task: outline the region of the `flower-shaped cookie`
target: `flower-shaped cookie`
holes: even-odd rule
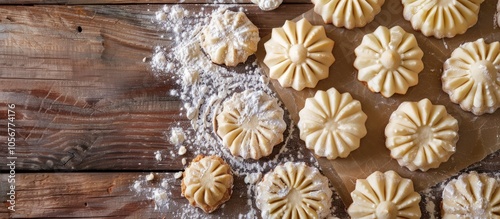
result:
[[[458,140],[458,121],[448,114],[444,106],[440,105],[434,105],[427,99],[423,99],[418,102],[403,102],[391,115],[388,124],[385,129],[386,142],[386,146],[391,152],[391,156],[397,160],[401,166],[405,166],[412,171],[419,169],[422,171],[426,171],[431,168],[437,168],[442,162],[446,162],[455,151],[456,143]]]
[[[348,156],[350,152],[356,149],[360,146],[360,139],[367,134],[365,124],[367,117],[361,108],[361,104],[358,100],[354,100],[349,93],[340,94],[334,87],[326,91],[317,91],[314,97],[306,99],[305,106],[299,113],[300,119],[298,125],[300,132],[300,138],[305,141],[307,148],[313,150],[316,155],[330,159],[334,159],[338,157],[344,158]]]
[[[211,213],[230,198],[232,192],[233,182],[233,177],[230,166],[219,157],[215,156],[204,157],[203,155],[198,155],[184,171],[181,186],[183,196],[187,198],[191,205],[198,207],[208,213]]]
[[[500,218],[500,182],[494,178],[490,177],[485,174],[479,174],[476,172],[470,172],[472,173],[459,175],[459,178],[451,181],[446,185],[443,191],[442,212],[442,216],[444,219],[465,218],[483,219],[484,218]]]
[[[357,179],[355,190],[350,194],[354,202],[349,206],[348,211],[349,215],[354,219],[368,218],[383,219],[417,219],[421,217],[419,205],[421,198],[419,194],[413,190],[413,182],[409,179],[402,178],[395,171],[388,171],[384,173],[376,171],[365,179]]]
[[[264,11],[269,11],[273,10],[277,8],[281,5],[283,0],[251,0],[252,2],[253,3],[259,6],[260,9]]]
[[[444,91],[449,94],[452,102],[459,104],[463,110],[470,111],[476,115],[480,115],[486,113],[494,113],[500,106],[500,42],[494,42],[490,44],[485,43],[482,38],[474,42],[469,42],[462,45],[453,51],[450,58],[444,62],[442,81],[442,86]]]
[[[404,8],[403,14],[405,19],[411,22],[412,25],[415,30],[419,30],[426,36],[433,36],[439,39],[445,37],[451,38],[457,34],[461,34],[465,33],[467,29],[476,24],[478,16],[480,5],[484,0],[402,0]]]
[[[216,118],[216,132],[222,139],[224,145],[230,149],[231,153],[235,156],[240,156],[246,159],[249,158],[256,159],[270,155],[274,146],[283,141],[283,133],[286,128],[286,124],[283,119],[284,111],[277,103],[277,99],[272,97],[261,91],[253,91],[247,90],[241,93],[236,93],[229,99],[223,103],[223,110]]]
[[[224,12],[215,12],[212,16],[210,23],[203,29],[200,38],[201,45],[204,50],[210,57],[212,61],[217,64],[224,64],[227,66],[236,66],[238,63],[245,62],[249,56],[255,53],[257,49],[257,45],[260,39],[258,29],[246,16],[243,12],[234,12],[227,10]]]
[[[366,82],[369,89],[373,92],[379,92],[385,97],[389,97],[396,93],[401,94],[405,94],[410,86],[415,86],[418,82],[418,74],[423,70],[424,66],[422,61],[423,53],[419,47],[413,34],[405,32],[401,27],[397,26],[389,29],[380,25],[373,33],[365,35],[361,43],[355,50],[356,57],[354,65],[358,70],[358,81]]]
[[[356,27],[362,27],[373,20],[375,16],[381,11],[381,7],[384,3],[385,0],[312,0],[312,2],[315,6],[314,7],[314,11],[322,17],[325,23],[331,23],[338,27],[345,27],[348,29],[352,29]]]
[[[327,178],[320,173],[316,168],[307,166],[304,162],[298,163],[289,162],[278,166],[271,172],[264,175],[263,180],[257,184],[257,190],[256,205],[261,211],[262,218],[324,218],[329,215],[330,211],[332,192],[329,187]]]
[[[291,87],[296,90],[301,90],[307,87],[311,88],[315,87],[319,80],[327,78],[329,74],[329,68],[335,61],[332,51],[335,42],[327,37],[323,26],[312,26],[305,18],[298,22],[286,21],[282,28],[273,28],[270,40],[264,44],[266,52],[264,63],[270,68],[270,78],[277,79],[282,87]]]

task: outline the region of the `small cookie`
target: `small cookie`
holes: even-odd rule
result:
[[[437,168],[442,162],[446,162],[453,153],[454,155],[456,148],[456,144],[458,140],[458,121],[448,114],[444,106],[440,105],[434,105],[427,99],[423,99],[418,102],[403,102],[391,115],[388,123],[385,129],[386,142],[386,146],[391,152],[391,156],[398,161],[399,164],[406,167],[412,171],[419,169],[422,171],[426,171],[431,168]]]
[[[404,8],[403,13],[405,19],[411,22],[413,29],[421,31],[425,36],[433,36],[439,39],[446,37],[450,38],[455,36],[457,34],[462,34],[466,32],[466,30],[476,24],[478,20],[478,16],[480,5],[484,0],[402,0]]]
[[[247,17],[243,12],[234,12],[227,10],[224,11],[213,13],[210,23],[201,31],[200,40],[202,48],[210,57],[212,61],[217,64],[224,64],[227,66],[235,66],[239,63],[245,62],[249,56],[255,53],[257,49],[257,45],[260,39],[258,29]]]
[[[476,115],[481,115],[485,113],[494,113],[500,106],[500,44],[498,41],[490,44],[485,43],[483,38],[476,41],[465,43],[453,51],[450,58],[445,61],[443,69],[442,80],[442,87],[445,92],[449,94],[452,102],[459,104],[463,110],[472,112]]]
[[[444,188],[442,198],[442,217],[445,219],[472,218],[476,219],[496,218],[500,218],[500,182],[494,178],[490,177],[485,174],[479,174],[475,172],[468,173],[470,174],[465,173],[461,175],[456,179],[449,182]]]
[[[348,209],[348,213],[352,219],[370,218],[377,219],[394,219],[398,218],[413,219],[419,219],[421,215],[419,204],[421,197],[418,193],[414,191],[413,182],[409,179],[402,178],[395,171],[388,171],[384,173],[376,171],[365,179],[360,179],[356,180],[356,185],[355,189],[351,194],[353,202]]]
[[[277,8],[281,5],[283,0],[251,0],[252,2],[253,3],[259,6],[260,9],[264,11],[269,11],[273,10]]]
[[[306,99],[305,106],[299,113],[300,118],[298,125],[300,132],[300,138],[305,141],[307,148],[313,150],[316,155],[330,159],[334,159],[338,157],[344,158],[348,156],[350,152],[356,149],[360,146],[360,139],[364,137],[367,133],[365,125],[367,118],[366,114],[361,110],[361,104],[358,100],[354,100],[349,93],[340,94],[334,87],[326,91],[317,91],[314,97]]]
[[[246,159],[248,158],[257,159],[271,154],[274,146],[283,141],[283,133],[286,128],[286,124],[283,119],[284,111],[277,103],[277,99],[272,97],[261,91],[253,91],[247,90],[241,93],[236,93],[229,99],[223,103],[223,110],[216,118],[216,133],[222,138],[224,146],[228,147],[234,156],[240,156]]]
[[[212,212],[229,199],[232,193],[233,181],[233,177],[230,166],[223,160],[219,157],[213,156],[204,157],[203,155],[198,155],[184,171],[181,185],[182,195],[188,199],[191,205],[198,207],[208,213]]]
[[[365,35],[361,43],[355,50],[356,58],[353,66],[358,70],[358,80],[366,83],[368,88],[373,92],[379,92],[385,97],[389,97],[396,93],[401,94],[405,94],[410,86],[415,86],[418,82],[418,74],[423,70],[424,66],[422,60],[423,52],[419,47],[416,39],[413,34],[405,32],[401,27],[397,26],[390,28],[379,26],[373,33]]]
[[[326,218],[330,213],[332,192],[328,184],[328,179],[320,173],[317,168],[311,167],[302,162],[295,163],[291,162],[286,163],[278,166],[271,172],[265,174],[261,182],[257,183],[257,188],[256,205],[261,211],[262,218]]]
[[[290,87],[299,91],[307,87],[314,88],[319,80],[326,79],[329,75],[329,68],[335,61],[332,51],[335,42],[327,37],[323,26],[313,26],[304,18],[296,23],[291,21],[286,21],[282,28],[273,28],[272,32],[271,39],[264,44],[266,52],[264,62],[269,68],[270,78],[277,79],[282,87]]]
[[[314,5],[314,11],[322,17],[325,23],[331,23],[338,27],[345,27],[348,29],[352,29],[356,27],[362,27],[371,22],[374,18],[381,10],[382,5],[384,4],[385,0],[311,0]]]

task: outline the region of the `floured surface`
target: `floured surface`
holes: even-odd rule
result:
[[[487,155],[500,149],[500,110],[492,114],[486,114],[479,117],[460,109],[459,105],[451,103],[449,96],[441,88],[441,74],[444,61],[450,56],[451,52],[461,44],[470,41],[474,41],[482,37],[488,42],[500,39],[500,31],[495,27],[494,20],[496,9],[496,1],[486,1],[481,6],[478,23],[464,34],[450,39],[438,39],[425,37],[422,33],[412,29],[410,22],[404,20],[402,13],[403,9],[400,1],[387,1],[384,5],[380,14],[376,16],[374,21],[363,28],[348,30],[325,25],[328,36],[335,41],[334,55],[337,59],[330,69],[330,76],[319,83],[315,89],[306,89],[300,92],[295,90],[282,88],[276,80],[271,81],[291,114],[294,121],[298,121],[298,113],[303,106],[306,98],[313,96],[316,90],[326,90],[331,87],[335,87],[340,92],[350,92],[354,98],[361,101],[363,110],[368,116],[367,124],[368,135],[362,139],[360,148],[350,154],[347,158],[330,161],[323,159],[318,159],[322,169],[332,182],[346,204],[352,203],[349,193],[354,189],[356,179],[365,178],[376,170],[382,171],[393,170],[397,172],[403,177],[413,179],[416,191],[421,191],[444,180],[470,165],[481,160]],[[449,113],[458,120],[460,138],[457,144],[457,151],[448,162],[444,163],[438,168],[423,172],[418,171],[412,172],[398,165],[397,161],[390,157],[390,152],[385,146],[384,130],[390,115],[402,101],[418,101],[427,97],[434,104],[444,105]],[[424,52],[424,69],[419,76],[419,83],[409,89],[406,95],[395,95],[389,98],[385,98],[378,94],[370,92],[357,78],[357,72],[353,66],[355,57],[354,50],[361,42],[363,36],[374,31],[380,24],[389,27],[399,25],[406,31],[414,34],[421,48]],[[306,18],[314,25],[324,24],[321,17],[313,12],[309,11],[295,20]],[[259,61],[264,59],[265,51],[262,45],[269,39],[268,35],[261,40],[257,55]],[[268,69],[264,67],[267,74]]]

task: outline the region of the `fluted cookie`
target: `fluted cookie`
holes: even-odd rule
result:
[[[264,175],[262,181],[257,184],[257,188],[256,205],[261,211],[262,218],[291,218],[295,219],[324,218],[329,215],[330,211],[332,191],[329,187],[327,178],[320,173],[318,169],[308,166],[302,162],[296,163],[292,162],[288,162],[278,166],[272,171]]]
[[[317,91],[314,97],[306,99],[305,106],[299,113],[300,119],[298,125],[300,132],[300,138],[305,141],[307,148],[313,150],[316,155],[330,159],[334,159],[338,157],[345,158],[354,150],[360,146],[360,139],[367,134],[365,124],[367,117],[361,108],[361,103],[357,100],[353,99],[349,93],[339,93],[334,87],[326,91]]]
[[[210,57],[212,61],[217,64],[224,64],[227,66],[235,66],[239,63],[245,62],[249,56],[255,53],[257,49],[257,45],[260,39],[258,29],[247,17],[243,12],[233,12],[229,10],[224,10],[226,11],[215,12],[212,16],[210,23],[204,27],[200,36],[200,40],[202,48]]]
[[[423,70],[424,66],[422,60],[423,52],[419,47],[413,34],[408,33],[398,26],[393,27],[389,29],[383,26],[379,26],[373,33],[365,35],[361,43],[355,50],[356,58],[354,64],[355,68],[358,69],[358,80],[363,81],[372,92],[379,92],[385,97],[389,97],[396,93],[399,94],[405,94],[410,86],[415,86],[418,82],[418,74]]]
[[[221,205],[229,199],[232,193],[233,181],[233,177],[230,166],[223,160],[219,157],[213,156],[204,157],[203,155],[198,155],[184,171],[181,186],[183,196],[187,198],[191,205],[198,207],[208,213],[215,211]]]
[[[279,28],[273,28],[272,32],[271,39],[264,44],[266,52],[264,63],[268,66],[271,79],[277,79],[282,87],[291,87],[296,90],[301,90],[305,88],[314,88],[319,80],[326,79],[329,75],[329,68],[335,61],[332,51],[335,42],[327,37],[323,26],[312,26],[305,18],[296,23],[291,21],[286,21],[283,27]]]
[[[235,156],[246,158],[258,159],[262,157],[270,155],[275,145],[283,141],[283,133],[286,128],[286,124],[283,119],[284,111],[277,103],[277,99],[272,97],[261,91],[253,91],[247,90],[241,93],[236,93],[230,98],[224,102],[222,112],[216,116],[216,133],[222,138],[224,146],[228,147],[231,153]]]
[[[418,102],[403,102],[391,115],[389,121],[385,129],[386,142],[386,146],[391,152],[391,156],[396,159],[400,165],[406,167],[412,171],[419,169],[422,171],[426,171],[431,168],[437,168],[442,162],[446,162],[453,153],[454,155],[456,148],[456,143],[458,140],[458,122],[455,118],[448,114],[444,106],[440,105],[434,105],[427,99],[423,99]]]

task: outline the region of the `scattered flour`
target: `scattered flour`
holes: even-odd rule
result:
[[[169,41],[168,45],[157,46],[154,50],[150,63],[155,76],[160,80],[174,80],[179,87],[169,91],[169,95],[178,97],[182,102],[184,114],[190,121],[192,127],[177,127],[170,130],[169,140],[173,144],[180,147],[177,152],[170,151],[170,157],[174,158],[178,155],[182,155],[188,150],[194,154],[217,155],[229,163],[237,180],[247,182],[247,206],[244,214],[239,214],[239,218],[257,218],[258,212],[253,201],[255,185],[266,172],[283,162],[299,160],[304,158],[304,153],[309,153],[307,149],[290,150],[287,146],[291,140],[298,140],[293,138],[294,125],[289,115],[285,114],[288,129],[284,133],[285,137],[284,142],[274,148],[279,148],[279,152],[257,161],[251,159],[247,160],[232,156],[228,149],[222,146],[222,140],[213,132],[213,121],[225,99],[229,97],[234,93],[246,90],[256,90],[264,92],[275,98],[275,94],[268,86],[269,80],[261,71],[254,57],[250,57],[246,63],[233,68],[213,64],[207,56],[202,51],[199,41],[201,30],[210,20],[211,14],[226,10],[228,6],[222,6],[213,8],[203,7],[198,11],[192,11],[185,9],[178,5],[166,6],[156,13],[153,20],[166,33],[162,36]],[[186,218],[205,218],[206,214],[200,213],[199,209],[190,206],[185,202],[171,201],[169,192],[176,188],[163,179],[161,187],[149,184],[144,180],[135,181],[132,189],[141,194],[145,193],[148,198],[155,201],[157,209],[164,210],[179,208],[175,217]],[[174,174],[169,180],[177,180],[182,177],[182,171]],[[318,167],[317,161],[313,157],[305,162]],[[163,157],[158,150],[154,157],[159,161]],[[185,157],[181,161],[184,166],[189,164]],[[282,103],[278,101],[280,106],[284,107]]]

